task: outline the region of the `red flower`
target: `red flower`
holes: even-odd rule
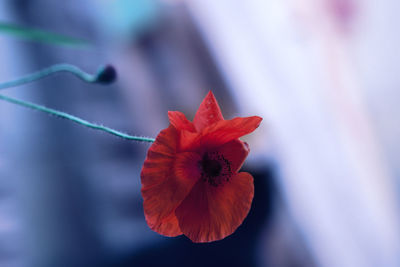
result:
[[[248,144],[237,139],[254,131],[259,125],[262,119],[256,116],[243,118],[239,117],[231,120],[224,120],[217,102],[213,94],[210,91],[201,104],[192,123],[181,112],[175,111],[168,112],[170,123],[169,127],[161,131],[149,150],[141,172],[142,194],[144,201],[144,211],[147,223],[151,229],[165,236],[175,236],[184,234],[194,242],[209,242],[222,239],[231,234],[240,226],[250,209],[254,193],[253,178],[249,173],[238,172],[249,152]]]

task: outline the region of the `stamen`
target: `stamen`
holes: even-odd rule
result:
[[[206,152],[203,156],[202,160],[198,163],[201,171],[201,176],[203,181],[208,183],[213,186],[218,186],[225,182],[228,182],[232,174],[231,168],[231,164],[221,153],[217,152]]]

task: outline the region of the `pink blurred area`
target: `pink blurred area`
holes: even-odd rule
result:
[[[140,171],[148,145],[129,142],[61,120],[0,102],[0,266],[258,266],[287,267],[291,266],[352,267],[400,266],[399,166],[400,151],[398,117],[400,110],[398,102],[400,80],[397,71],[400,39],[396,29],[399,5],[396,1],[322,0],[261,1],[211,0],[172,1],[142,0],[89,1],[10,0],[0,2],[0,13],[2,20],[87,39],[95,45],[90,49],[75,49],[34,43],[0,34],[0,81],[5,81],[56,63],[68,62],[93,73],[100,64],[111,63],[117,68],[119,80],[109,87],[84,84],[70,75],[58,75],[33,84],[8,90],[6,94],[40,103],[133,134],[155,137],[160,130],[168,126],[167,110],[182,110],[191,120],[207,91],[213,90],[225,117],[258,115],[264,118],[261,128],[246,139],[252,149],[245,168],[255,176],[256,196],[249,216],[235,234],[223,241],[197,246],[182,238],[165,238],[151,231],[144,221],[140,191]]]

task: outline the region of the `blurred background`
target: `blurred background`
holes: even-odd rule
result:
[[[246,139],[252,150],[244,167],[255,179],[255,197],[249,216],[234,234],[221,241],[208,244],[193,244],[186,237],[168,238],[151,232],[144,219],[140,189],[140,171],[149,145],[127,141],[62,120],[2,102],[0,108],[0,267],[143,266],[379,267],[400,267],[400,154],[399,89],[400,37],[398,30],[400,2],[395,0],[246,0],[88,0],[84,1],[22,0],[2,0],[0,4],[0,21],[40,29],[87,40],[94,45],[87,48],[58,46],[34,42],[0,34],[0,81],[6,81],[57,63],[72,63],[93,74],[101,64],[112,63],[118,71],[118,81],[112,86],[88,85],[68,74],[61,74],[27,85],[7,90],[6,94],[68,112],[91,121],[134,134],[155,137],[160,130],[168,126],[167,110],[180,110],[192,119],[201,101],[209,90],[213,90],[226,118],[256,115],[264,117],[261,127]]]

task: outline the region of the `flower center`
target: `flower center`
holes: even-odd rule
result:
[[[222,167],[218,160],[209,159],[207,155],[208,154],[206,154],[201,163],[204,174],[210,177],[215,177],[219,175],[221,171]]]
[[[231,169],[230,162],[224,158],[224,156],[217,152],[206,152],[203,156],[201,161],[199,163],[200,168],[201,172],[201,176],[203,180],[213,186],[217,186],[221,185],[225,181],[229,181],[229,179],[232,175]]]

